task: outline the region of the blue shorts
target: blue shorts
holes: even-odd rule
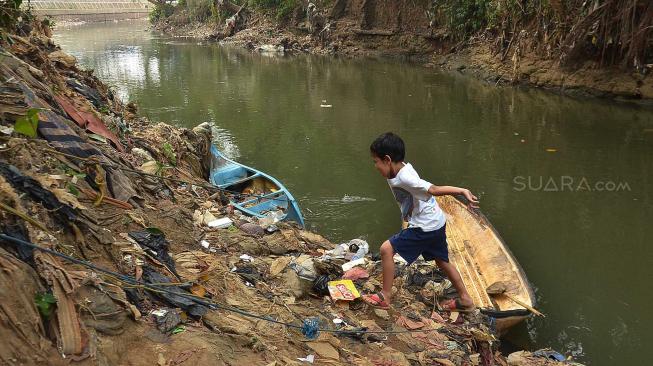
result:
[[[395,252],[410,264],[416,260],[421,254],[426,261],[438,259],[449,263],[448,246],[446,238],[446,223],[443,227],[437,230],[425,232],[420,228],[410,228],[404,229],[390,238],[389,240]]]

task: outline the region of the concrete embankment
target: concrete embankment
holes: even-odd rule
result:
[[[46,0],[31,0],[30,5],[34,14],[42,16],[49,16],[56,20],[71,21],[107,21],[127,19],[134,19],[147,17],[153,6],[151,3],[145,0],[112,0],[108,1],[98,0],[70,0],[66,1]]]

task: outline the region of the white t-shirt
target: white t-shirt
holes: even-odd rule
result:
[[[431,231],[439,229],[443,227],[446,221],[446,217],[441,209],[438,205],[435,197],[428,193],[428,190],[432,184],[426,181],[421,179],[410,163],[404,163],[404,165],[399,171],[396,177],[387,180],[392,192],[400,207],[403,221],[407,221],[409,227],[418,227],[425,231]]]

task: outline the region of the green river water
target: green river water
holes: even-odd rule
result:
[[[549,346],[591,365],[636,365],[651,364],[645,346],[652,343],[653,249],[653,110],[601,100],[578,100],[542,91],[490,85],[463,77],[396,61],[354,60],[310,56],[274,57],[189,40],[171,39],[148,31],[146,21],[60,26],[55,33],[56,42],[104,80],[124,101],[136,101],[142,113],[154,120],[187,127],[210,121],[220,128],[220,144],[233,158],[279,177],[299,201],[310,228],[337,242],[361,236],[376,247],[399,228],[399,211],[386,184],[373,167],[368,148],[373,138],[390,129],[405,138],[408,158],[423,178],[436,184],[466,186],[481,197],[481,207],[508,244],[536,290],[539,307],[548,317],[533,319],[511,331],[506,339],[519,347],[535,349]]]

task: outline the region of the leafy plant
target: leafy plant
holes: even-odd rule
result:
[[[167,142],[162,145],[164,154],[173,166],[176,166],[176,154],[171,144]]]
[[[2,1],[0,4],[0,27],[6,28],[8,29],[13,27],[16,21],[20,15],[20,7],[22,3],[22,0],[10,0],[6,1]]]
[[[54,308],[57,302],[54,296],[50,293],[37,293],[34,300],[37,308],[42,317],[47,320],[51,315]]]
[[[148,227],[144,229],[149,232],[151,234],[161,236],[165,235],[163,231],[160,229],[156,227]]]
[[[77,197],[79,196],[80,192],[74,184],[68,183],[67,182],[67,186],[68,192],[72,194]]]
[[[252,0],[253,5],[260,8],[275,9],[277,18],[280,19],[284,18],[291,14],[294,9],[299,5],[297,0]]]
[[[49,27],[50,28],[54,28],[56,25],[56,21],[50,16],[47,15],[43,18],[42,23],[42,24]]]
[[[14,125],[14,131],[33,138],[36,137],[39,120],[38,115],[40,109],[34,108],[30,108],[25,116],[21,117],[17,119]]]
[[[155,5],[154,9],[150,12],[149,17],[150,22],[154,23],[162,19],[170,17],[174,11],[174,7],[170,4],[164,3],[160,3]]]

